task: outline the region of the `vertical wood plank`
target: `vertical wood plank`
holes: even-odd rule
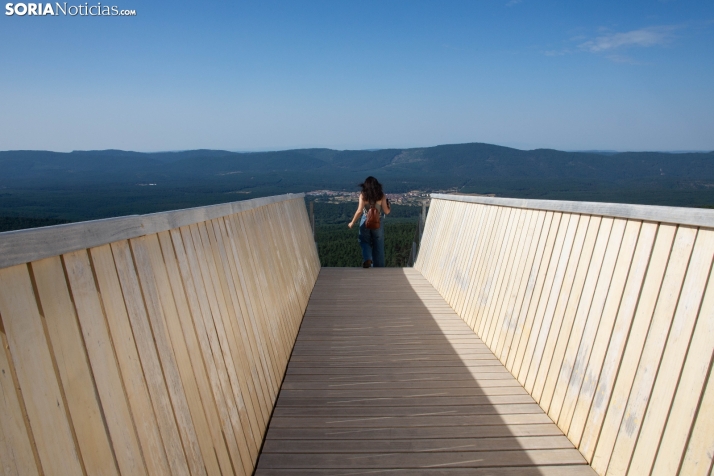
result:
[[[48,475],[80,475],[84,473],[74,442],[70,423],[68,418],[43,327],[42,318],[38,309],[27,265],[22,264],[0,270],[0,310],[13,363],[22,392],[29,419],[44,473]]]
[[[559,232],[561,224],[562,213],[554,213],[547,235],[542,255],[541,260],[538,264],[538,269],[534,284],[533,291],[529,301],[515,358],[511,371],[514,376],[520,376],[522,367],[525,363],[526,367],[530,362],[526,357],[526,351],[531,335],[533,325],[536,315],[543,289],[546,284],[547,273],[550,267],[550,262]]]
[[[484,342],[491,348],[495,347],[493,340],[494,329],[498,320],[498,310],[503,302],[503,295],[508,287],[514,260],[517,253],[519,239],[523,229],[523,224],[526,213],[524,210],[516,210],[512,227],[508,234],[507,241],[505,248],[504,260],[500,265],[501,268],[499,272],[489,305],[485,312],[484,319],[484,324],[482,333]]]
[[[104,412],[104,416],[109,432],[120,473],[141,475],[147,473],[131,413],[122,383],[116,357],[100,300],[88,254],[84,249],[76,252],[65,254],[63,258],[73,298],[75,304],[95,382]]]
[[[5,476],[35,475],[39,474],[32,447],[32,441],[25,423],[20,402],[12,375],[13,371],[8,358],[5,332],[0,315],[0,449],[0,468]]]
[[[558,370],[558,377],[554,387],[554,392],[548,412],[550,417],[557,422],[568,390],[568,385],[576,359],[582,336],[587,324],[587,318],[590,313],[591,305],[595,297],[599,275],[604,261],[613,224],[613,218],[604,218],[601,222],[585,282],[575,314],[573,325],[566,346],[562,363]]]
[[[170,470],[167,456],[159,430],[148,389],[128,315],[110,245],[104,245],[90,250],[90,255],[98,285],[102,303],[125,389],[147,469],[150,475],[168,474]]]
[[[659,447],[652,474],[657,475],[676,474],[680,463],[684,459],[681,474],[704,474],[700,465],[689,466],[692,460],[704,461],[705,465],[711,466],[711,459],[714,453],[711,449],[714,444],[714,433],[711,403],[706,400],[706,380],[710,372],[714,350],[714,283],[713,274],[710,270],[707,289],[700,308],[682,373]],[[700,449],[696,457],[688,460],[685,456],[690,429],[693,427],[691,442],[699,445],[701,432],[700,427],[709,425],[710,448],[708,452]],[[699,406],[699,415],[696,414]],[[699,403],[701,397],[701,407]]]
[[[555,347],[558,339],[561,335],[562,323],[567,305],[570,298],[573,285],[577,283],[576,279],[578,267],[583,251],[590,222],[590,216],[580,216],[572,247],[570,247],[567,266],[564,272],[562,283],[552,311],[546,313],[550,322],[547,333],[543,332],[539,337],[540,341],[536,346],[539,364],[534,379],[532,395],[536,401],[540,401],[548,372],[550,368]]]
[[[221,306],[216,293],[219,288],[214,281],[214,277],[208,267],[208,259],[205,254],[205,249],[198,230],[195,225],[188,227],[182,227],[181,232],[195,283],[200,291],[199,297],[204,300],[205,312],[204,310],[205,327],[212,341],[216,360],[222,371],[223,385],[226,401],[230,402],[232,421],[243,469],[247,474],[252,468],[252,455],[249,447],[250,435],[250,429],[245,412],[245,406],[238,381],[235,364],[230,347],[226,340],[225,330],[223,326],[223,313],[227,312]]]
[[[620,254],[623,237],[627,222],[623,219],[615,219],[612,228],[597,283],[584,328],[581,334],[570,377],[557,424],[567,436],[578,396],[581,389],[585,371],[592,351],[593,345],[599,326],[602,322],[602,316],[606,305],[609,292],[613,291],[614,306],[619,304],[620,294],[624,285],[624,279],[619,280],[615,287],[611,286],[618,261],[618,256],[623,256],[623,275],[629,267],[629,263],[634,245],[634,236],[631,242],[632,248]],[[636,235],[639,230],[639,226],[631,228],[632,235]]]
[[[627,281],[613,331],[603,363],[597,386],[591,398],[592,402],[589,409],[586,425],[579,443],[579,449],[588,461],[592,461],[595,444],[600,433],[618,370],[622,361],[625,348],[647,271],[658,228],[657,223],[643,223],[641,229]]]
[[[519,282],[510,298],[506,314],[507,320],[506,324],[507,328],[502,347],[498,353],[499,358],[504,365],[508,365],[508,360],[512,355],[511,350],[511,346],[519,324],[520,311],[529,288],[528,286],[533,275],[533,266],[539,246],[543,243],[544,247],[544,240],[541,240],[542,234],[542,230],[546,216],[546,212],[542,211],[533,211],[535,224],[534,228],[529,233],[527,240],[528,253],[524,261],[519,270]]]
[[[118,475],[108,436],[105,430],[102,413],[95,388],[73,304],[71,300],[60,257],[52,257],[31,263],[37,291],[57,367],[78,443],[83,464],[89,474]]]
[[[536,376],[540,367],[546,341],[551,329],[556,306],[562,291],[580,219],[579,215],[563,216],[563,221],[556,243],[546,276],[546,286],[543,290],[536,315],[536,319],[526,352],[530,365],[522,367],[520,377],[527,391],[532,394]]]
[[[582,383],[574,397],[575,401],[572,405],[572,416],[567,435],[572,441],[579,443],[582,435],[594,393],[600,374],[602,364],[607,348],[612,336],[612,331],[618,311],[621,307],[623,297],[640,231],[641,222],[629,220],[626,225],[621,243],[614,270],[611,277],[606,300],[602,310],[587,365],[581,377]],[[570,383],[574,383],[573,376]],[[614,229],[610,236],[615,234]]]
[[[602,409],[605,414],[599,439],[592,438],[589,447],[581,444],[584,450],[594,451],[591,464],[599,474],[605,474],[609,463],[628,400],[652,317],[655,309],[668,263],[677,227],[670,225],[660,225],[657,234],[651,258],[625,350],[608,405]],[[677,256],[681,257],[681,250]]]
[[[158,426],[165,448],[169,465],[173,474],[188,476],[190,473],[188,463],[180,437],[180,433],[175,419],[170,397],[164,378],[159,357],[144,301],[131,250],[127,241],[120,241],[111,244],[117,271],[134,337],[152,403]]]
[[[657,304],[652,319],[628,401],[608,468],[608,474],[625,474],[639,435],[642,422],[665,344],[690,259],[697,232],[696,228],[686,227],[679,227],[673,247],[667,271],[665,275]]]
[[[547,246],[554,214],[546,211],[542,225],[537,236],[537,247],[530,263],[526,268],[527,280],[524,285],[524,293],[520,308],[516,307],[517,314],[514,318],[515,324],[514,326],[513,337],[509,346],[505,366],[513,375],[516,372],[516,360],[523,336],[533,295],[535,293],[544,253]],[[520,360],[517,368],[520,369]]]
[[[492,350],[496,356],[500,356],[507,331],[507,324],[512,314],[512,304],[518,293],[518,289],[523,271],[523,266],[532,241],[533,228],[535,224],[536,213],[531,210],[524,210],[524,216],[523,225],[516,243],[514,256],[507,282],[507,286],[505,288],[496,312],[497,319],[494,323],[494,328],[492,334]]]
[[[146,281],[153,281],[145,287],[154,292],[160,306],[156,318],[162,320],[168,339],[165,343],[166,351],[171,350],[177,372],[172,378],[179,380],[174,384],[182,383],[183,404],[187,407],[189,414],[182,416],[193,424],[195,431],[195,439],[200,451],[202,458],[199,463],[207,474],[221,474],[216,453],[224,449],[224,445],[220,444],[217,449],[213,443],[214,439],[209,426],[207,413],[202,403],[194,368],[190,358],[188,349],[181,326],[179,315],[178,302],[182,302],[180,293],[175,296],[170,284],[167,267],[159,243],[157,234],[153,234],[136,241],[133,245],[137,250],[142,249],[141,253],[135,253],[137,260],[142,252],[147,265],[144,271]]]
[[[691,431],[685,454],[681,464],[680,474],[685,475],[704,475],[711,474],[714,455],[714,444],[712,424],[714,420],[714,378],[712,378],[712,363],[710,362],[708,381],[702,396],[695,422]]]
[[[592,258],[601,223],[602,218],[598,216],[592,216],[589,221],[583,247],[579,257],[575,274],[565,306],[564,313],[558,334],[554,338],[556,339],[550,359],[550,363],[538,402],[545,411],[549,411],[551,402],[553,398],[570,337],[585,286],[586,279],[589,272]]]
[[[210,310],[200,274],[196,277],[191,270],[197,268],[195,254],[188,230],[183,228],[179,230],[175,229],[170,231],[171,239],[178,263],[179,271],[188,302],[193,318],[193,326],[200,346],[203,359],[208,375],[213,395],[221,420],[221,426],[231,459],[232,470],[239,474],[244,474],[244,465],[239,447],[239,440],[245,446],[240,421],[220,347],[210,315]],[[187,241],[183,238],[184,231],[187,236]]]
[[[687,353],[709,275],[714,254],[714,231],[701,229],[698,233],[691,258],[691,262],[686,275],[657,374],[643,419],[639,438],[635,447],[629,471],[635,473],[650,472],[653,464],[669,413],[671,405],[684,362]],[[681,421],[682,415],[671,414],[672,418]],[[665,446],[664,452],[671,452],[673,448]],[[685,392],[692,392],[693,388],[686,388]]]

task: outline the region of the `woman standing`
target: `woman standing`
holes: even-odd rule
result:
[[[357,210],[352,220],[347,227],[352,228],[359,218],[360,222],[359,229],[359,242],[361,247],[363,259],[363,268],[378,267],[385,267],[384,244],[384,221],[380,219],[379,229],[370,229],[366,227],[367,216],[370,208],[376,207],[380,215],[390,213],[390,207],[389,202],[382,190],[382,186],[375,177],[369,176],[365,180],[360,186],[362,189]]]

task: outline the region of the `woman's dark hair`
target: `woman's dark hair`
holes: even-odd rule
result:
[[[365,181],[359,185],[362,189],[362,194],[366,202],[375,203],[379,201],[383,198],[384,194],[381,185],[376,178],[370,176],[365,179]]]

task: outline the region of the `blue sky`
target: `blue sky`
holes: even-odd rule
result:
[[[349,149],[428,146],[447,143],[486,142],[526,149],[543,147],[567,150],[714,150],[714,1],[537,1],[533,0],[467,1],[311,1],[209,2],[106,0],[101,4],[136,10],[136,17],[0,16],[0,150],[43,149],[60,151],[111,148],[145,151],[209,148],[235,150],[271,150],[306,147]]]

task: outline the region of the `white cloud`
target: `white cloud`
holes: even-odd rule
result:
[[[678,28],[674,26],[654,26],[622,33],[614,33],[603,35],[591,40],[582,43],[578,46],[583,50],[595,53],[610,51],[621,48],[634,47],[649,47],[663,45],[668,43],[672,40],[674,31]]]

